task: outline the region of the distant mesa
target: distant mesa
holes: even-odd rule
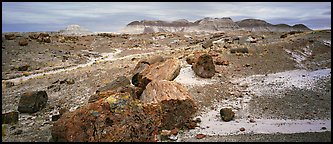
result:
[[[92,34],[92,32],[87,29],[80,26],[80,25],[74,24],[76,25],[70,25],[68,26],[64,29],[59,31],[59,34],[64,35],[76,35],[74,36],[78,35],[79,36]]]
[[[290,26],[286,24],[280,24],[274,25],[267,22],[263,20],[257,19],[245,19],[240,21],[234,22],[230,17],[214,18],[209,17],[205,17],[205,18],[197,20],[198,21],[191,22],[185,19],[181,19],[173,21],[151,20],[134,21],[127,24],[125,28],[121,29],[120,33],[127,33],[131,34],[138,33],[166,32],[211,32],[232,31],[236,30],[257,31],[269,31],[278,32],[301,31],[310,31],[312,30],[302,24],[297,24],[293,26]]]

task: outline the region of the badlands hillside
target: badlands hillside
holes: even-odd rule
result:
[[[234,22],[231,18],[227,17],[219,18],[213,18],[208,17],[201,19],[194,22],[189,22],[188,20],[182,19],[174,21],[168,22],[170,21],[163,21],[159,20],[155,21],[148,20],[136,21],[129,23],[126,27],[121,30],[121,32],[126,33],[138,33],[161,32],[209,32],[230,31],[240,30],[253,31],[266,31],[279,32],[302,31],[310,31],[311,29],[302,24],[296,24],[292,26],[285,24],[279,24],[275,25],[265,22],[267,21],[256,19],[246,19],[239,21]]]
[[[284,24],[273,25],[261,20],[243,20],[235,23],[229,18],[206,18],[192,22],[183,19],[171,22],[159,21],[134,21],[127,25],[122,34],[102,33],[93,33],[78,25],[72,25],[62,30],[55,32],[2,33],[2,142],[90,142],[111,141],[204,142],[212,141],[221,142],[275,142],[331,142],[331,30],[311,30],[302,24],[290,26]]]

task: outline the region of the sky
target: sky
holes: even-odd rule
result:
[[[331,2],[241,2],[2,2],[2,32],[22,32],[45,31],[57,31],[66,28],[68,25],[77,24],[93,32],[117,32],[122,28],[132,21],[151,20],[160,20],[171,21],[179,19],[186,19],[192,22],[207,17],[217,18],[230,17],[233,21],[237,21],[248,18],[261,19],[272,24],[285,24],[292,25],[301,23],[312,29],[331,29]]]

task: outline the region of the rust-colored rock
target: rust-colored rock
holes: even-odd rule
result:
[[[206,135],[202,134],[197,134],[196,137],[197,139],[201,139],[206,137]]]
[[[166,60],[161,56],[159,55],[156,55],[150,58],[139,61],[138,63],[132,72],[133,75],[132,80],[132,84],[136,86],[140,85],[139,84],[138,77],[142,71],[146,69],[151,65],[155,63],[162,62]]]
[[[160,107],[148,105],[150,106],[143,105],[139,100],[132,99],[129,93],[115,93],[106,98],[100,100],[93,103],[90,103],[72,112],[65,113],[58,121],[56,121],[51,129],[51,133],[54,141],[59,142],[151,142],[155,141],[155,137],[158,133],[158,129],[160,125]]]
[[[21,38],[19,42],[18,42],[20,46],[27,46],[28,44],[28,40],[25,38],[22,39]]]
[[[184,123],[188,121],[196,111],[197,109],[196,103],[194,102],[192,97],[189,93],[185,87],[178,83],[173,81],[161,80],[154,80],[148,84],[146,88],[143,92],[141,97],[141,101],[145,104],[154,106],[155,105],[160,106],[162,110],[161,127],[164,129],[172,129],[176,127],[180,127],[184,125]]]
[[[168,59],[162,62],[158,62],[151,65],[147,68],[145,68],[142,72],[138,73],[137,78],[137,86],[142,88],[145,89],[146,85],[153,80],[168,80],[170,81],[174,79],[179,75],[181,67],[180,65],[180,61],[177,59]]]
[[[208,54],[202,54],[198,59],[195,64],[192,65],[192,69],[195,73],[197,75],[203,78],[210,78],[214,76],[215,74],[215,65],[214,65],[212,56],[211,56]]]
[[[229,65],[229,61],[224,59],[220,57],[219,57],[217,58],[216,58],[214,62],[215,62],[216,65],[224,65],[228,66]]]

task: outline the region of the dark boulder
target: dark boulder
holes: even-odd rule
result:
[[[215,70],[215,65],[214,65],[212,56],[208,54],[204,54],[199,57],[194,65],[192,65],[192,69],[195,73],[197,75],[200,77],[205,78],[210,78],[214,76],[216,71]]]
[[[23,93],[20,99],[18,107],[18,111],[22,113],[33,113],[38,111],[42,109],[46,106],[48,98],[47,93],[44,91],[31,91]]]

